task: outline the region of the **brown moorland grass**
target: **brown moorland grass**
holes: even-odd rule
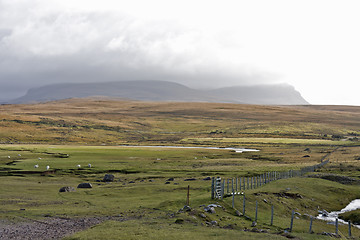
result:
[[[60,143],[99,144],[103,143],[112,145],[134,143],[161,144],[167,143],[182,144],[181,139],[194,138],[277,138],[318,139],[334,140],[339,137],[343,138],[350,137],[355,140],[360,133],[360,107],[346,106],[274,106],[210,103],[156,102],[149,102],[129,101],[101,98],[91,98],[87,99],[72,99],[36,104],[12,105],[0,105],[0,143]]]

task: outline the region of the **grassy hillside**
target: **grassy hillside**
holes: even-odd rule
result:
[[[79,228],[77,233],[68,232],[67,239],[189,239],[227,239],[231,238],[256,239],[329,239],[322,232],[333,233],[334,226],[318,220],[314,221],[313,234],[308,233],[310,216],[316,216],[318,209],[339,210],[354,199],[359,198],[360,164],[360,148],[357,138],[360,133],[359,122],[360,107],[343,106],[270,106],[198,103],[165,103],[122,101],[106,99],[74,99],[33,105],[0,105],[0,179],[0,230],[18,226],[18,234],[29,221],[34,227],[42,223],[50,224],[55,221],[75,221],[74,229],[80,225],[77,221],[90,222]],[[246,190],[248,219],[235,213],[242,210],[242,195],[237,195],[234,210],[231,197],[220,200],[210,200],[210,182],[207,177],[219,176],[224,179],[253,176],[271,171],[281,171],[294,170],[320,163],[324,160],[330,160],[329,164],[307,176],[279,180],[253,190]],[[177,145],[257,148],[261,151],[237,153],[228,149],[172,148],[143,147],[139,145]],[[66,186],[74,186],[87,181],[94,186],[90,189],[78,189],[74,192],[60,193],[59,188]],[[298,212],[292,233],[287,233],[283,230],[289,227],[291,210]],[[185,206],[188,186],[190,186],[190,205],[193,209],[188,212],[178,211]],[[216,208],[216,213],[205,212],[203,206],[212,203],[220,204],[223,208]],[[257,227],[252,227],[256,200],[260,204]],[[101,181],[107,173],[115,175],[115,182],[107,183]],[[275,207],[274,225],[269,224],[271,204]],[[344,216],[353,219],[359,218],[359,212],[355,211]],[[340,236],[347,237],[346,226],[340,226]],[[353,228],[353,237],[360,238],[360,230]]]

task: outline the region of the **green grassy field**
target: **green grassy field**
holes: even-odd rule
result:
[[[207,104],[120,102],[106,100],[68,100],[34,105],[1,106],[0,121],[0,190],[1,219],[16,223],[30,219],[44,221],[49,218],[112,217],[102,223],[67,237],[66,239],[183,239],[187,238],[206,239],[285,239],[291,237],[299,239],[329,239],[321,232],[335,232],[334,226],[319,220],[314,221],[313,234],[308,233],[309,215],[316,216],[318,209],[340,210],[352,200],[360,197],[359,185],[360,175],[360,147],[358,141],[360,108],[355,107],[315,106],[303,107],[261,106],[226,104]],[[300,177],[275,181],[256,189],[245,191],[247,202],[246,214],[252,221],[236,214],[236,210],[242,211],[242,195],[237,195],[234,210],[231,197],[218,200],[210,200],[211,181],[204,178],[218,176],[225,178],[256,176],[265,172],[296,170],[319,163],[323,160],[330,160],[329,164],[316,171],[317,178]],[[261,151],[237,153],[227,149],[173,148],[141,147],[141,145],[172,145],[256,148]],[[350,177],[355,181],[345,184],[320,178],[330,174]],[[93,188],[60,193],[59,188],[66,186],[75,187],[84,182],[92,183]],[[289,226],[292,209],[301,214],[294,220],[294,230],[290,233],[283,233]],[[221,205],[213,214],[205,212],[203,206],[213,203]],[[259,204],[259,213],[256,229],[251,226],[254,215],[256,200]],[[192,211],[180,212],[186,203],[188,185],[190,188],[190,204]],[[106,183],[101,181],[108,172],[116,177],[114,182]],[[274,225],[270,226],[271,204],[275,209]],[[342,238],[347,236],[347,226],[339,226]],[[360,230],[353,228],[353,237],[360,238]],[[358,211],[353,211],[351,219],[356,219],[359,215]],[[208,224],[214,220],[217,224]]]

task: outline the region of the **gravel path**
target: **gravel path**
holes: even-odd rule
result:
[[[6,220],[0,220],[0,239],[3,240],[11,239],[22,240],[30,240],[55,239],[60,239],[98,224],[103,222],[107,220],[114,220],[123,221],[126,220],[118,217],[94,217],[92,218],[74,218],[70,219],[64,218],[47,218],[44,220],[38,221],[34,220],[30,220],[22,222],[12,223]]]

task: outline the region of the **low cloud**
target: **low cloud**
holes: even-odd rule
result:
[[[227,47],[213,35],[191,27],[182,25],[175,21],[148,20],[140,19],[114,12],[87,12],[65,11],[44,8],[40,0],[30,9],[22,0],[18,5],[0,0],[0,5],[3,9],[0,15],[0,93],[3,98],[15,98],[25,93],[27,89],[47,84],[63,82],[80,82],[138,80],[163,80],[180,82],[191,86],[208,88],[229,85],[235,85],[265,82],[269,81],[269,74],[243,64],[230,54],[232,50]],[[270,74],[271,81],[279,76]],[[15,7],[22,7],[22,11]]]

